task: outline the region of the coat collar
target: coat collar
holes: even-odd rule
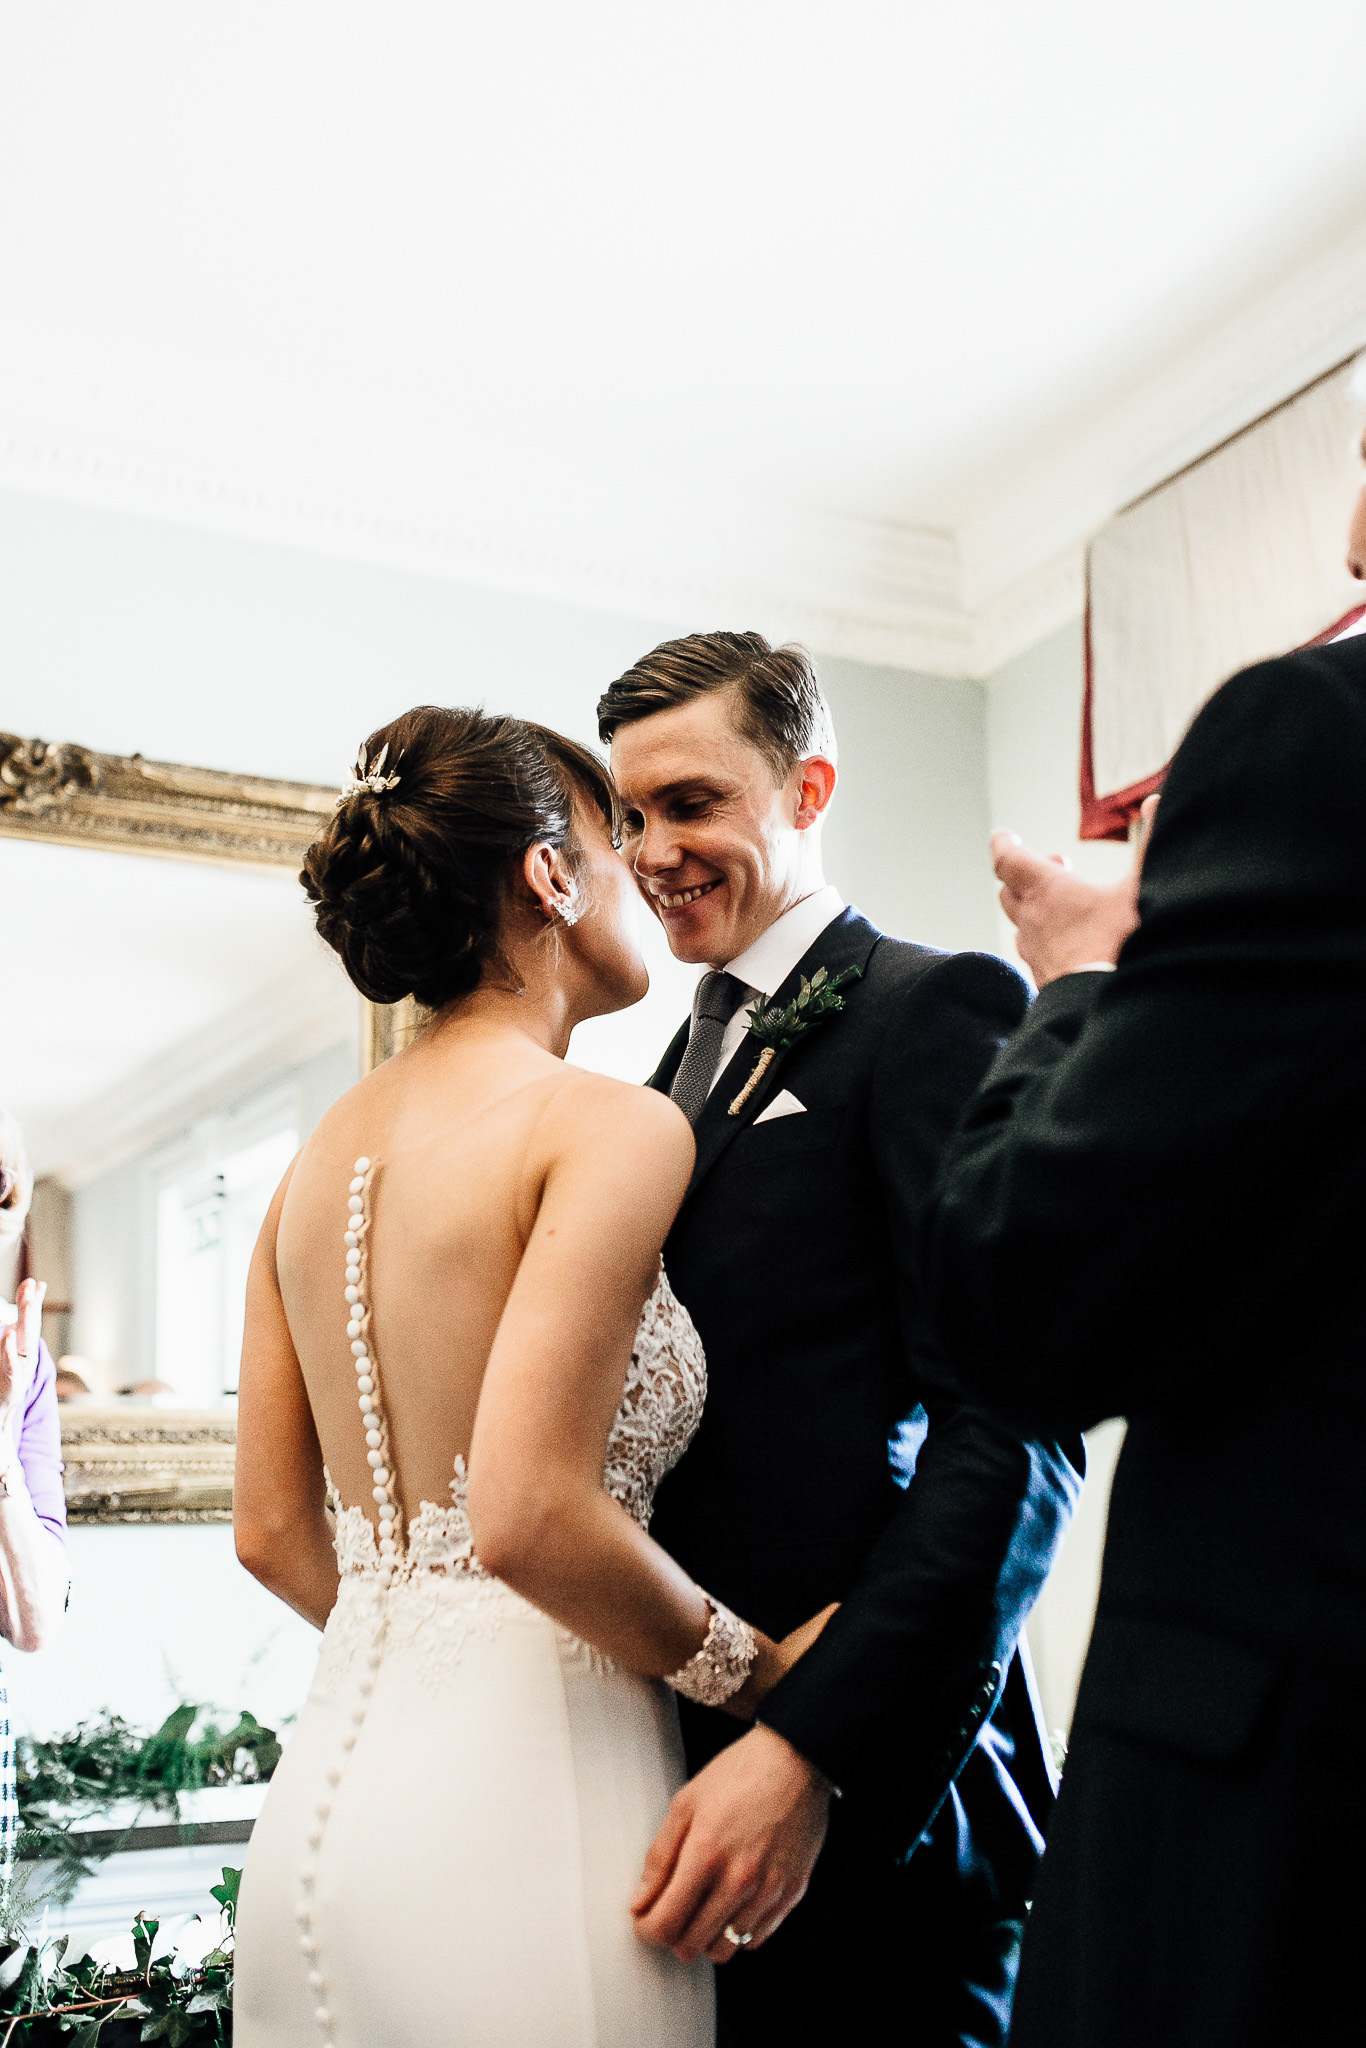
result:
[[[755,1120],[776,1092],[779,1072],[795,1047],[777,1053],[741,1111],[732,1117],[728,1108],[747,1082],[759,1053],[753,1041],[746,1036],[715,1083],[695,1128],[697,1157],[685,1201],[689,1200],[737,1134]],[[781,1007],[796,997],[803,977],[810,978],[823,965],[832,976],[852,964],[864,968],[883,934],[850,905],[820,935],[768,1002]],[[684,1023],[665,1053],[649,1085],[667,1093],[682,1058],[690,1028]],[[857,992],[856,983],[845,991],[847,997]]]

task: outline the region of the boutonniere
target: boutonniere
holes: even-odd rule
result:
[[[759,1057],[743,1088],[729,1105],[729,1115],[738,1116],[779,1052],[791,1048],[808,1032],[845,1008],[845,1000],[840,991],[849,981],[862,977],[863,967],[852,964],[832,978],[823,966],[809,981],[803,976],[797,996],[786,1007],[764,1009],[762,997],[751,1006],[748,1034],[761,1047]]]

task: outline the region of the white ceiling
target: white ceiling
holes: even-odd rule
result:
[[[0,48],[0,483],[647,616],[760,621],[834,651],[953,673],[982,673],[1078,608],[1080,544],[1116,507],[1366,341],[1366,74],[1360,0],[1156,0],[1127,11],[1086,0],[772,0],[643,7],[638,0],[365,6],[253,0],[222,9],[128,1],[5,11]]]

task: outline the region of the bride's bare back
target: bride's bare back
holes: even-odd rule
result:
[[[406,1505],[445,1500],[455,1455],[468,1452],[484,1367],[536,1212],[538,1189],[526,1187],[527,1143],[551,1095],[572,1082],[571,1072],[546,1054],[497,1041],[436,1052],[421,1045],[372,1074],[332,1108],[298,1160],[280,1218],[276,1255],[281,1295],[326,1463],[345,1503],[368,1504],[371,1491],[359,1427],[343,1288],[345,1202],[355,1159],[366,1154],[378,1163],[373,1184],[369,1287],[374,1347],[382,1367],[389,1426]]]
[[[619,1085],[579,1072],[509,1030],[477,1030],[416,1044],[351,1090],[320,1124],[296,1164],[281,1214],[276,1252],[280,1292],[325,1461],[343,1502],[375,1513],[356,1396],[343,1287],[345,1199],[357,1157],[374,1160],[368,1256],[371,1343],[381,1367],[391,1445],[404,1510],[412,1514],[422,1499],[445,1504],[456,1456],[468,1458],[485,1368],[539,1209],[548,1168],[581,1131],[585,1139]]]

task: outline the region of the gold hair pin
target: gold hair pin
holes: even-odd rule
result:
[[[398,786],[401,779],[397,773],[383,774],[389,750],[388,741],[381,749],[372,767],[367,764],[364,743],[359,750],[355,770],[348,772],[337,801],[338,808],[359,792],[368,791],[376,795],[381,795]]]

